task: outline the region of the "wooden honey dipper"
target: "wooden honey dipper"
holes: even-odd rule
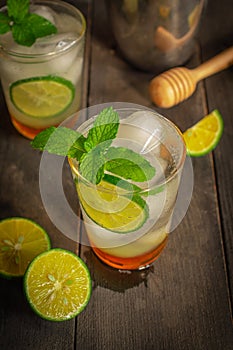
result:
[[[174,106],[178,104],[186,99],[192,95],[196,88],[198,82],[203,79],[220,71],[229,67],[233,64],[233,46],[232,46],[194,69],[189,69],[185,67],[179,67],[173,68],[159,75],[152,79],[149,85],[149,91],[151,99],[158,107],[167,108]]]

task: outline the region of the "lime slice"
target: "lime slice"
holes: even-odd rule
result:
[[[187,152],[190,156],[196,157],[205,155],[213,150],[217,145],[220,140],[221,136],[223,132],[223,120],[220,112],[216,109],[202,119],[196,124],[190,128],[186,130],[183,134],[184,140],[186,144]]]
[[[86,306],[90,298],[91,292],[91,280],[89,271],[87,267],[84,263],[78,256],[71,252],[63,249],[56,248],[43,253],[36,257],[29,266],[25,274],[24,281],[24,288],[27,299],[33,310],[42,318],[53,321],[61,321],[71,319],[81,312]]]
[[[37,255],[49,249],[51,245],[49,237],[43,228],[31,220],[24,218],[13,217],[13,218],[4,219],[0,223],[0,274],[9,277],[18,277],[23,276],[28,265]]]
[[[34,77],[27,79],[17,81],[13,83],[10,87],[10,94],[11,100],[17,109],[28,116],[42,118],[46,118],[58,115],[65,111],[69,107],[72,102],[74,98],[75,89],[73,84],[69,81],[61,77],[55,76],[44,76],[40,77]]]
[[[101,183],[96,186],[91,186],[79,180],[76,184],[78,195],[83,208],[87,215],[98,225],[108,230],[120,233],[125,233],[137,230],[144,224],[148,217],[149,211],[147,204],[139,195],[135,194],[131,196],[128,195],[126,190],[111,183],[106,181],[101,181]]]

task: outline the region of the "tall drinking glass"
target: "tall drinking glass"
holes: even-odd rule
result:
[[[10,32],[0,36],[0,73],[2,86],[11,120],[16,129],[23,135],[31,139],[39,132],[43,129],[53,125],[58,125],[66,118],[77,111],[80,106],[84,49],[84,44],[86,25],[85,19],[81,12],[75,7],[65,2],[58,0],[34,0],[30,6],[30,12],[44,17],[51,22],[57,27],[57,33],[37,39],[35,43],[30,47],[19,45],[15,43]],[[8,7],[3,7],[0,11],[6,13]]]
[[[119,113],[120,121],[117,137],[112,141],[112,147],[122,147],[127,148],[139,154],[153,166],[155,173],[151,179],[136,183],[121,177],[107,172],[99,184],[95,185],[84,178],[80,173],[78,160],[70,158],[69,162],[75,183],[81,207],[85,228],[91,246],[96,255],[104,262],[113,267],[121,269],[143,269],[155,261],[166,245],[170,228],[172,216],[179,186],[180,178],[186,155],[186,149],[181,132],[173,123],[156,112],[137,105],[137,107],[114,109]],[[87,120],[81,125],[77,114],[62,123],[62,125],[76,129],[85,136],[93,125],[96,115],[90,113]],[[131,157],[132,162],[141,167],[140,160]],[[118,159],[115,154],[111,160]]]

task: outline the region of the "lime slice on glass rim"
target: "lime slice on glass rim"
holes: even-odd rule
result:
[[[47,75],[49,76],[34,77],[17,81],[11,84],[10,89],[10,97],[12,102],[17,109],[28,116],[42,118],[52,117],[60,114],[66,110],[71,104],[74,98],[75,92],[75,88],[72,82],[61,77],[57,76]]]
[[[184,140],[186,144],[187,154],[191,156],[196,157],[205,155],[210,152],[216,147],[219,142],[223,132],[223,120],[221,115],[219,111],[216,109],[202,119],[197,123],[183,133]]]
[[[27,270],[24,277],[24,288],[27,300],[36,314],[45,319],[53,321],[62,321],[71,319],[80,313],[87,305],[90,298],[92,287],[91,279],[89,271],[86,265],[78,256],[71,252],[64,249],[55,248],[41,254],[32,261]]]
[[[126,233],[134,231],[143,226],[149,215],[149,209],[145,200],[136,194],[128,196],[128,190],[121,188],[110,182],[102,180],[100,184],[91,186],[82,181],[76,181],[76,186],[80,201],[84,211],[90,219],[100,226],[108,230],[119,233]]]
[[[50,249],[51,245],[49,237],[43,228],[36,223],[29,219],[17,217],[12,217],[0,221],[0,274],[6,277],[22,277],[24,274],[26,269],[31,261],[42,252]]]

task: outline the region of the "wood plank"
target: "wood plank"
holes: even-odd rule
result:
[[[232,179],[233,169],[232,149],[233,123],[232,117],[233,109],[232,102],[233,80],[233,68],[231,67],[205,80],[208,102],[208,107],[210,111],[216,108],[221,112],[224,120],[224,133],[220,143],[214,152],[213,160],[216,171],[216,185],[218,189],[218,195],[220,203],[220,210],[219,214],[222,225],[222,234],[223,246],[226,256],[226,267],[228,275],[230,290],[231,304],[233,304],[233,229],[232,225],[233,219],[233,201],[232,197],[233,189],[233,183]],[[204,60],[209,58],[229,47],[233,44],[232,35],[233,11],[227,10],[232,7],[232,0],[225,0],[222,2],[214,2],[209,4],[208,11],[209,15],[203,25],[203,31],[201,36],[202,40],[202,53]],[[221,22],[221,31],[219,30],[220,23],[215,18],[214,13],[221,13],[221,17],[227,19]],[[212,35],[209,39],[206,34],[207,28],[212,28]]]
[[[52,247],[59,247],[67,249],[77,253],[79,249],[77,243],[64,236],[49,218],[44,207],[41,199],[39,183],[39,170],[41,155],[39,151],[33,150],[28,140],[18,134],[10,122],[9,116],[1,90],[0,97],[1,113],[0,126],[0,219],[13,216],[18,216],[27,217],[39,223],[48,233],[52,242]],[[75,319],[66,322],[56,323],[46,321],[34,314],[27,302],[23,292],[23,284],[22,280],[15,281],[1,279],[0,284],[0,349],[4,350],[29,349],[73,349],[74,345],[75,331],[76,323]],[[64,189],[71,206],[76,213],[78,206],[75,189],[68,164],[65,161],[63,174],[64,180]],[[88,13],[88,3],[85,1],[79,1],[81,9],[87,17]],[[85,84],[84,89],[83,96],[87,96],[87,87]],[[72,3],[78,7],[77,0]],[[60,216],[64,215],[61,211]]]
[[[94,286],[93,294],[88,308],[78,317],[77,338],[77,347],[84,349],[131,349],[135,348],[144,349],[231,349],[233,341],[232,326],[229,307],[224,264],[216,198],[216,191],[213,176],[212,156],[193,160],[195,184],[192,200],[188,213],[179,227],[172,233],[166,250],[150,269],[143,272],[124,273],[111,269],[100,262],[88,247],[82,249],[82,257],[90,268]],[[161,112],[175,122],[183,130],[201,118],[208,111],[202,82],[191,98],[178,106],[168,110],[160,110],[152,106],[148,98],[147,86],[152,75],[138,71],[129,66],[115,51],[103,2],[99,1],[95,9],[89,105],[113,101],[130,102],[152,107]],[[200,63],[198,47],[196,54],[189,63],[190,67]]]

